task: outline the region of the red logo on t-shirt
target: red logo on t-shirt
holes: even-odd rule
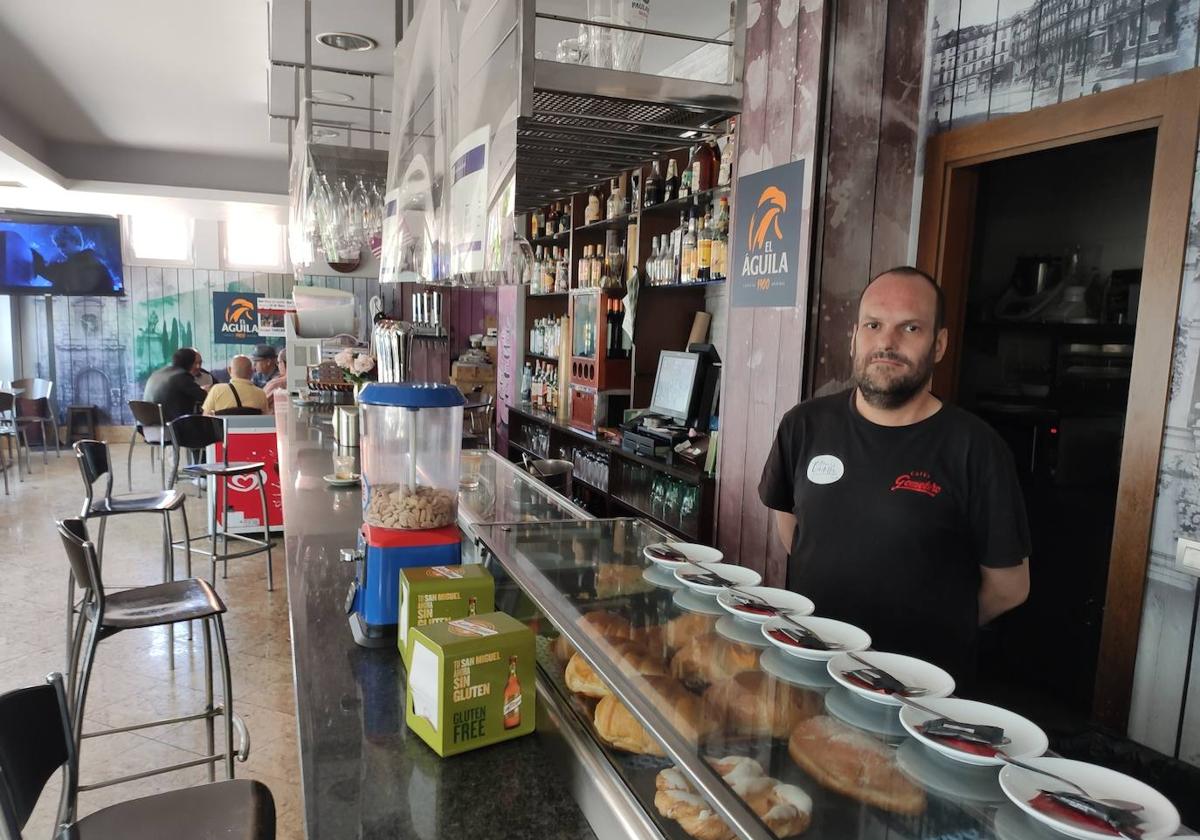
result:
[[[913,472],[900,475],[895,480],[891,489],[894,492],[898,490],[905,490],[923,494],[932,498],[940,494],[942,487],[936,483],[928,472],[922,471],[913,471]]]

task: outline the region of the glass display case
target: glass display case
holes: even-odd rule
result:
[[[672,575],[645,560],[643,548],[670,537],[644,520],[614,519],[479,527],[487,562],[497,580],[497,608],[516,614],[536,626],[540,677],[539,705],[567,709],[565,726],[600,756],[585,771],[594,778],[608,773],[617,792],[605,794],[610,803],[626,798],[641,818],[624,818],[626,836],[766,839],[799,835],[818,840],[865,838],[1006,838],[1030,840],[1055,836],[1004,800],[994,768],[964,766],[933,753],[906,737],[895,708],[867,702],[836,686],[822,663],[798,659],[769,646],[757,627],[727,614],[713,599],[678,587]]]

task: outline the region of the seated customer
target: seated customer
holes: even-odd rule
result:
[[[271,379],[263,388],[265,394],[269,400],[276,391],[280,391],[287,392],[287,371],[286,352],[280,352],[277,359],[278,365],[278,375]]]
[[[195,413],[199,405],[206,400],[204,389],[195,382],[194,375],[199,368],[200,360],[199,354],[192,348],[180,348],[173,354],[171,363],[151,373],[146,383],[142,400],[162,404],[164,419],[169,422],[181,416]]]
[[[203,410],[206,415],[256,415],[264,413],[267,407],[267,400],[262,390],[250,381],[253,368],[251,360],[247,355],[236,355],[230,361],[228,367],[230,378],[228,383],[216,384],[211,388],[203,404]]]

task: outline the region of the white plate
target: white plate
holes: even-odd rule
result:
[[[683,588],[683,584],[676,580],[672,572],[658,566],[652,565],[645,568],[642,576],[644,580],[658,587],[674,590],[679,590]]]
[[[866,632],[853,625],[832,619],[811,616],[807,617],[800,617],[793,615],[797,622],[815,633],[827,642],[840,644],[845,646],[843,650],[818,650],[799,646],[778,639],[771,635],[771,631],[789,626],[789,622],[777,617],[772,618],[761,625],[761,632],[768,642],[791,656],[808,660],[825,662],[847,651],[863,651],[871,645],[871,638]]]
[[[740,591],[763,600],[771,606],[795,616],[804,616],[811,615],[815,608],[813,602],[805,596],[784,589],[758,586],[738,586]],[[736,594],[724,588],[717,595],[718,603],[731,614],[744,621],[759,624],[776,617],[772,614],[761,614],[739,608]]]
[[[925,703],[923,698],[917,700],[945,717],[964,722],[1002,727],[1011,742],[1002,749],[1013,758],[1023,760],[1043,755],[1048,747],[1048,737],[1036,724],[1017,714],[997,706],[958,698],[932,699]],[[919,726],[935,717],[925,712],[906,706],[900,710],[900,721],[910,735],[928,748],[957,762],[980,766],[1001,766],[1006,763],[1000,758],[977,755],[957,749],[920,731]]]
[[[838,685],[826,693],[824,700],[826,710],[829,715],[852,727],[883,737],[893,744],[907,739],[907,734],[899,721],[896,709],[869,702],[860,698]]]
[[[331,485],[339,487],[357,485],[361,477],[357,474],[349,478],[339,478],[334,474],[328,474],[323,477],[324,481]]]
[[[1005,803],[1005,808],[1014,808],[1007,803],[998,781],[998,774],[993,768],[979,767],[968,767],[944,757],[925,748],[915,739],[907,738],[898,748],[896,754],[897,764],[904,773],[929,791],[951,800],[984,803]],[[1018,816],[1023,820],[1024,816],[1017,811]]]
[[[723,553],[717,549],[703,545],[684,542],[664,542],[653,545],[665,545],[680,552],[696,563],[720,563],[723,558]],[[643,551],[644,556],[653,563],[665,569],[672,570],[689,564],[685,561],[675,561],[662,559],[652,556],[647,550],[652,546],[647,546]]]
[[[815,690],[827,690],[836,685],[822,663],[816,663],[789,656],[776,649],[772,648],[763,652],[760,658],[760,663],[763,670],[775,678],[792,685]]]
[[[1026,763],[1059,775],[1079,785],[1095,798],[1114,798],[1139,803],[1145,808],[1140,814],[1146,821],[1141,826],[1143,840],[1159,840],[1170,836],[1180,827],[1180,818],[1177,810],[1162,794],[1134,778],[1097,765],[1067,759],[1044,757],[1029,759]],[[1062,790],[1066,787],[1056,780],[1009,764],[1000,771],[999,779],[1002,790],[1010,800],[1034,819],[1062,833],[1080,840],[1112,840],[1113,834],[1098,832],[1036,810],[1029,802],[1042,790]]]
[[[944,670],[932,664],[916,658],[892,653],[869,651],[858,654],[863,660],[884,670],[911,688],[924,688],[928,692],[914,699],[918,701],[949,696],[955,689],[954,679]],[[827,666],[833,679],[853,693],[870,701],[885,705],[900,706],[901,702],[890,695],[858,686],[845,676],[846,672],[866,667],[843,652],[829,661]]]
[[[769,644],[764,639],[758,629],[758,625],[744,622],[731,615],[724,615],[716,622],[715,629],[717,633],[728,640],[762,649],[768,648]]]
[[[672,596],[673,603],[682,609],[689,612],[709,615],[724,616],[724,611],[718,604],[714,597],[690,590],[684,586],[675,590]]]
[[[695,582],[689,578],[710,573],[715,573],[739,586],[748,587],[753,587],[761,583],[761,574],[745,567],[729,564],[717,563],[700,566],[693,564],[686,564],[675,569],[674,574],[677,579],[686,586],[693,590],[714,596],[723,591],[726,587],[722,585],[713,585]]]

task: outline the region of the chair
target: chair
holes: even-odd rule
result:
[[[71,405],[67,407],[66,442],[70,445],[79,440],[98,439],[99,411],[95,405]]]
[[[178,511],[181,516],[185,538],[182,544],[184,550],[187,576],[191,576],[191,561],[189,531],[185,505],[186,497],[181,491],[172,489],[143,494],[112,495],[113,480],[108,444],[100,441],[80,441],[73,446],[85,486],[85,497],[80,516],[84,520],[99,518],[100,522],[97,543],[97,557],[102,558],[107,518],[118,515],[149,513],[161,514],[163,518],[163,583],[174,580],[174,549],[176,544],[172,535],[170,513]],[[74,605],[74,577],[68,583],[67,644],[69,656],[71,652]],[[104,494],[99,500],[94,497],[94,486],[101,478],[106,479]],[[169,626],[171,666],[174,667],[174,628]]]
[[[491,394],[485,395],[480,394],[476,397],[479,402],[469,402],[464,408],[464,430],[462,443],[464,448],[494,448],[494,415],[495,409],[494,398]]]
[[[171,472],[168,486],[173,488],[178,474],[209,479],[215,481],[215,488],[209,495],[207,533],[190,539],[211,541],[210,549],[195,548],[189,549],[210,557],[211,581],[215,587],[217,562],[223,563],[223,577],[227,577],[229,560],[252,555],[266,550],[268,591],[273,591],[273,577],[269,512],[265,488],[268,481],[264,462],[229,462],[227,428],[223,418],[203,415],[187,415],[168,422],[169,435],[174,451],[175,464],[181,464],[180,449],[203,450],[218,443],[222,448],[221,462],[191,464]],[[230,479],[239,476],[256,476],[262,512],[263,536],[262,540],[228,532],[228,518]],[[251,547],[241,551],[229,552],[229,539],[250,543]],[[216,521],[218,503],[223,506],[219,533]],[[218,551],[218,536],[221,542],[221,551]]]
[[[130,441],[127,459],[127,478],[130,491],[132,491],[132,459],[136,441],[140,437],[150,446],[151,466],[154,466],[155,450],[158,452],[160,467],[160,487],[165,490],[167,486],[165,469],[168,428],[164,417],[162,404],[148,401],[130,400],[128,405],[135,422],[135,427]]]
[[[29,451],[24,429],[15,422],[15,397],[13,393],[5,391],[0,391],[0,436],[6,439],[8,451],[8,460],[0,459],[0,467],[4,474],[5,494],[9,493],[8,474],[9,461],[13,461],[13,442],[16,441],[17,446],[15,462],[17,467],[18,479],[23,481],[20,462],[21,447],[24,446],[26,455],[26,471],[29,471]]]
[[[0,697],[0,836],[19,838],[49,779],[61,768],[63,781],[54,836],[82,840],[161,840],[198,840],[219,837],[235,840],[272,840],[276,836],[274,799],[268,787],[255,780],[232,780],[190,787],[117,803],[77,820],[78,757],[62,674],[50,674],[45,684],[13,690]]]
[[[16,421],[18,425],[27,426],[36,424],[40,427],[43,459],[44,464],[48,463],[46,458],[47,440],[47,423],[52,428],[56,456],[61,457],[59,430],[56,414],[52,401],[53,381],[37,378],[25,378],[13,381],[13,388],[22,390],[19,400],[36,403],[37,414],[18,415]]]

